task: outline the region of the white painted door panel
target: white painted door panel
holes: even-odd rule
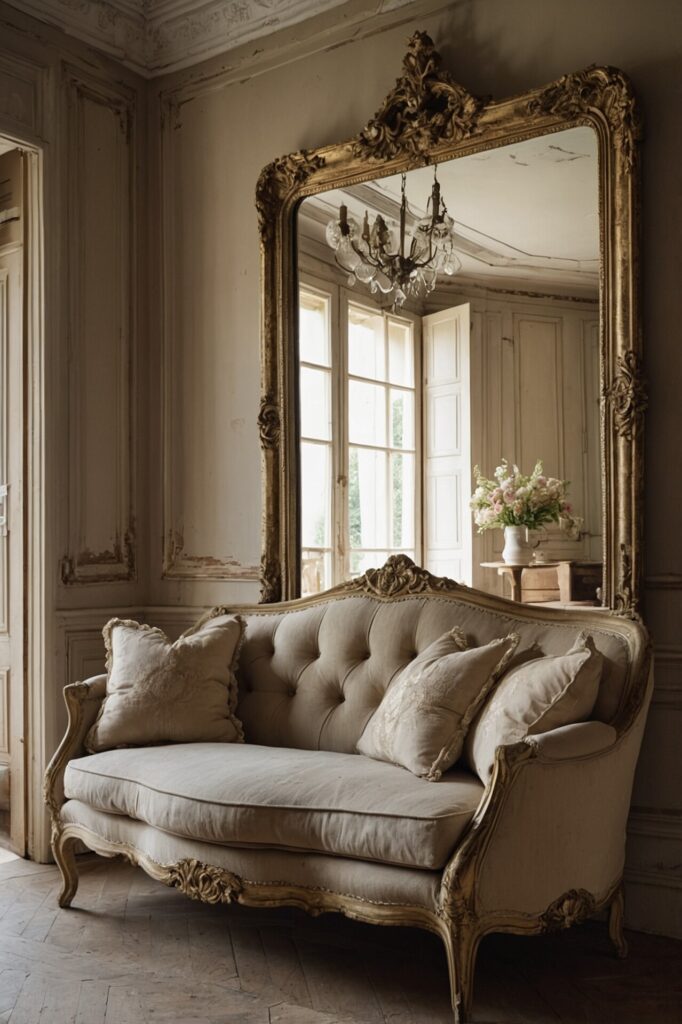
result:
[[[424,566],[432,572],[472,584],[472,522],[469,504],[471,489],[470,305],[467,303],[423,318],[424,358]]]

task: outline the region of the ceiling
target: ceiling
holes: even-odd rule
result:
[[[560,288],[579,295],[597,294],[599,278],[599,214],[597,137],[591,128],[579,127],[439,164],[437,170],[443,198],[456,225],[457,251],[462,263],[461,276],[480,279],[491,284],[527,282],[530,286]],[[376,212],[397,220],[401,183],[401,176],[393,176],[306,199],[301,207],[300,231],[318,244],[324,242],[324,228],[329,219],[338,216],[338,206],[345,201],[350,215],[361,221],[367,208],[371,220]],[[407,173],[407,197],[410,210],[416,216],[423,216],[433,182],[434,168],[424,167]]]
[[[345,4],[349,0],[6,0],[13,6],[59,28],[117,59],[148,78],[191,65]],[[375,13],[404,6],[412,0],[377,0]]]

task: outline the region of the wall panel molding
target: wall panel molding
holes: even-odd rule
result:
[[[111,618],[118,617],[145,621],[144,611],[140,606],[124,607],[113,607],[91,608],[57,612],[57,621],[60,640],[60,686],[85,679],[105,671],[105,650],[102,632],[103,627]]]
[[[135,146],[135,93],[121,84],[104,83],[69,65],[63,65],[69,139],[67,185],[69,238],[79,243],[68,245],[66,256],[68,280],[69,412],[69,470],[68,547],[62,561],[62,582],[66,585],[134,580],[136,576],[135,523],[136,374],[135,369],[137,310],[136,306],[137,240]]]
[[[42,138],[43,133],[45,74],[45,68],[41,65],[18,55],[10,55],[5,49],[0,55],[0,127],[9,133],[16,130],[22,138],[30,137],[34,139]]]
[[[9,271],[4,268],[0,270],[0,447],[0,483],[8,481],[8,445],[10,422],[7,398],[7,385],[9,337],[9,297],[8,293]],[[0,635],[9,635],[9,542],[8,531],[0,532]],[[6,506],[10,505],[8,500]]]
[[[646,576],[644,581],[645,588],[649,590],[682,590],[682,573],[669,573]]]
[[[0,754],[8,758],[10,751],[10,671],[7,667],[0,669]]]
[[[186,541],[184,523],[181,453],[183,402],[181,389],[183,380],[182,359],[189,356],[188,342],[179,328],[181,317],[179,302],[181,291],[181,272],[176,261],[187,241],[177,236],[176,225],[179,215],[177,203],[181,189],[176,173],[182,125],[176,121],[177,107],[173,99],[163,103],[161,171],[161,230],[162,272],[161,347],[162,493],[162,578],[201,581],[215,580],[252,582],[260,579],[260,566],[244,564],[232,554],[190,550]]]

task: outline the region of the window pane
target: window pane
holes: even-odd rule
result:
[[[410,386],[414,386],[414,366],[413,329],[410,324],[405,324],[389,319],[388,324],[389,359],[389,379],[392,383]]]
[[[349,380],[349,439],[351,443],[378,445],[386,445],[386,389],[382,386],[357,381]]]
[[[406,454],[393,454],[391,458],[392,545],[395,550],[402,551],[412,548],[415,543],[415,456]]]
[[[350,374],[384,381],[386,372],[385,363],[384,320],[380,314],[375,314],[349,303],[348,312],[348,370]]]
[[[357,576],[365,573],[368,569],[381,567],[387,560],[389,553],[388,551],[382,551],[364,552],[356,551],[351,553],[350,566],[350,576]]]
[[[301,585],[302,596],[318,593],[332,587],[331,566],[331,552],[313,551],[304,549],[302,552],[301,565],[302,574]]]
[[[301,522],[303,547],[326,547],[331,545],[331,448],[326,445],[319,445],[302,442],[301,447]]]
[[[331,440],[331,375],[329,371],[301,367],[300,374],[300,399],[301,433],[303,437],[314,438],[322,440]]]
[[[351,548],[388,548],[389,516],[387,505],[387,481],[388,457],[386,453],[350,448],[349,454],[348,502],[349,520],[349,536]]]
[[[391,418],[389,443],[392,447],[414,449],[415,443],[415,429],[414,396],[413,392],[407,392],[391,390],[390,395],[390,412]]]
[[[299,297],[299,357],[302,362],[310,362],[326,366],[330,365],[330,298],[301,290]]]

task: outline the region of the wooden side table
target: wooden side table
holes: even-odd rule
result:
[[[597,592],[602,582],[602,562],[570,560],[557,560],[557,561],[519,565],[513,565],[500,561],[480,563],[482,567],[497,569],[498,575],[505,577],[509,580],[512,600],[522,603],[545,603],[551,601],[564,603],[592,601],[598,603]]]

